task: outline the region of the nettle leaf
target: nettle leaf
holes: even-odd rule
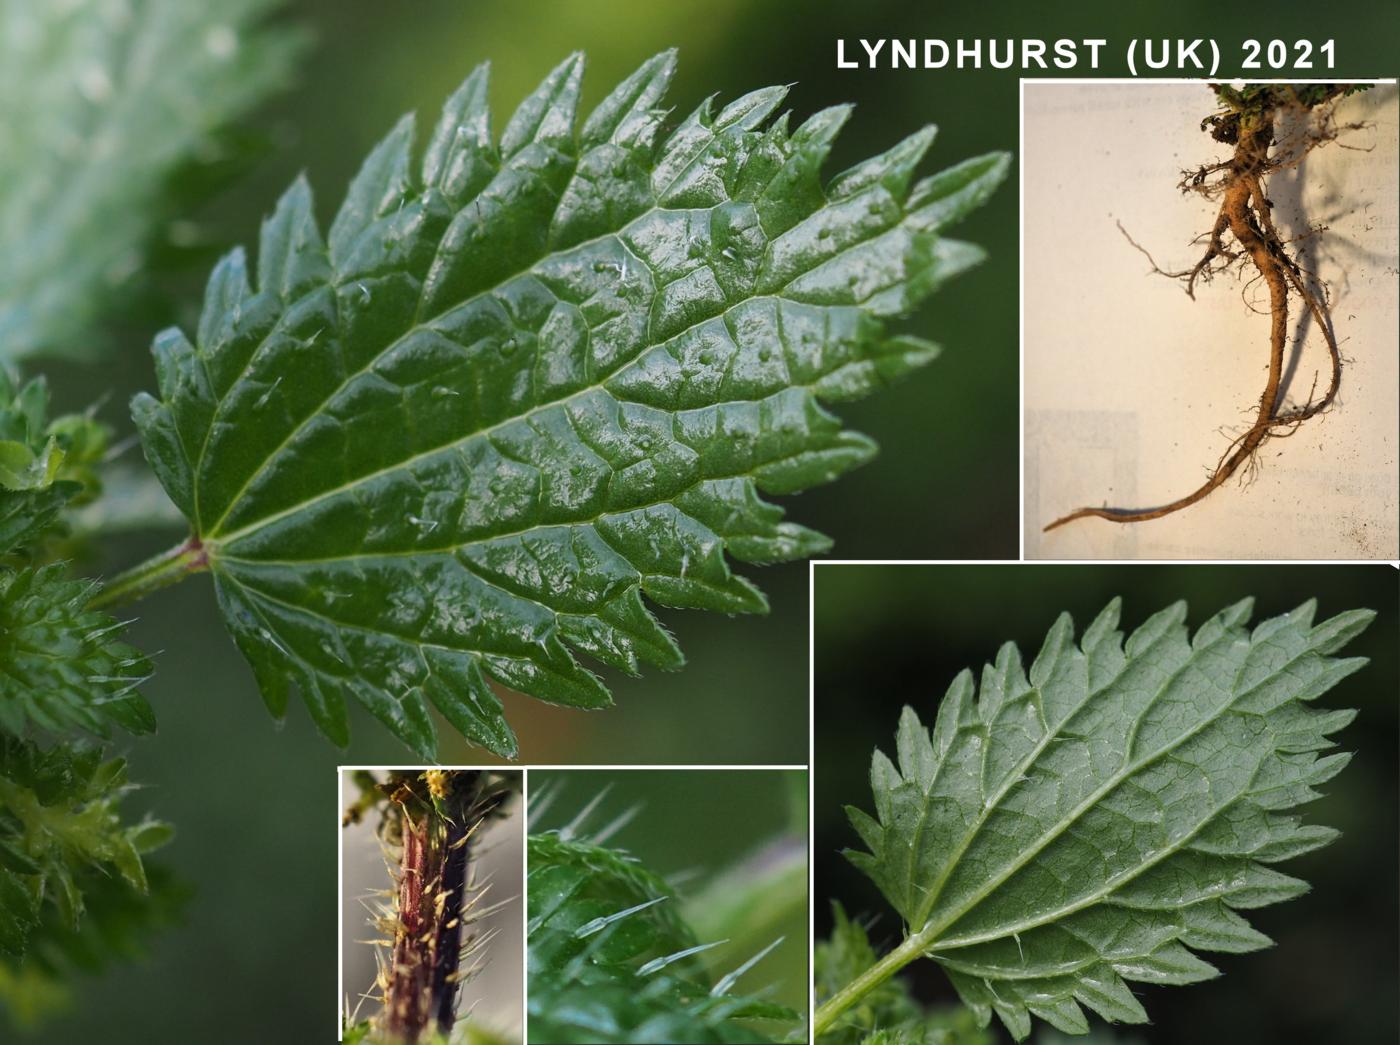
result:
[[[252,665],[270,711],[282,716],[294,684],[326,736],[347,743],[346,699],[357,699],[423,757],[436,755],[431,706],[469,739],[505,756],[518,749],[490,680],[553,703],[592,709],[611,703],[607,688],[574,653],[627,672],[682,664],[681,651],[641,601],[735,613],[765,610],[765,598],[726,563],[789,560],[825,550],[827,539],[789,522],[760,493],[786,494],[829,480],[872,457],[872,441],[845,430],[820,402],[856,398],[934,358],[935,345],[884,329],[942,282],[981,259],[981,251],[939,233],[984,200],[1005,175],[1009,158],[991,154],[915,182],[913,173],[934,135],[931,127],[822,185],[818,171],[849,108],[825,109],[792,131],[777,111],[785,89],[758,90],[715,112],[707,102],[663,138],[661,100],[675,65],[669,52],[647,62],[579,123],[582,56],[567,59],[522,103],[497,140],[490,132],[486,67],[477,69],[448,101],[420,162],[412,159],[413,120],[406,116],[368,157],[323,241],[304,180],[291,187],[263,227],[255,286],[240,251],[215,268],[195,338],[167,330],[154,344],[162,399],[139,395],[133,406],[148,458],[202,543],[229,629]]]
[[[126,625],[87,607],[94,590],[93,583],[68,579],[64,563],[0,571],[0,717],[0,729],[19,736],[30,726],[56,732],[76,728],[106,738],[113,724],[137,736],[154,732],[156,725],[152,708],[136,689],[151,676],[151,664],[143,654],[119,640]]]
[[[34,544],[44,532],[55,526],[65,505],[87,502],[100,488],[96,470],[106,452],[110,434],[108,428],[87,415],[65,415],[49,421],[48,411],[50,395],[46,380],[41,376],[25,381],[0,365],[0,555],[8,555]]]
[[[1319,797],[1315,788],[1342,770],[1350,755],[1324,753],[1355,711],[1313,709],[1308,704],[1366,662],[1330,656],[1367,626],[1375,614],[1354,610],[1313,626],[1314,603],[1247,629],[1253,600],[1240,601],[1209,620],[1189,641],[1181,602],[1155,615],[1123,642],[1116,599],[1074,645],[1072,620],[1061,615],[1026,676],[1017,648],[1008,643],[983,673],[979,692],[969,671],[958,676],[942,702],[932,732],[906,707],[897,738],[898,767],[878,751],[871,766],[876,818],[852,808],[850,818],[870,851],[847,853],[898,910],[919,950],[938,962],[984,1026],[994,1011],[1018,1041],[1030,1035],[1032,1013],[1070,1034],[1088,1030],[1083,1005],[1112,1021],[1145,1022],[1148,1017],[1125,980],[1183,985],[1218,974],[1193,951],[1247,952],[1270,943],[1235,912],[1296,897],[1307,885],[1266,866],[1324,845],[1338,835],[1332,828],[1304,825],[1287,810]]]
[[[678,913],[675,889],[627,853],[567,837],[564,832],[553,831],[529,836],[527,886],[529,1041],[534,1045],[576,1043],[649,1043],[653,1042],[738,1043],[771,1041],[749,1021],[772,1021],[779,1027],[794,1025],[799,1017],[792,1010],[733,993],[736,982],[766,951],[713,984],[699,955],[717,943],[700,943]]]

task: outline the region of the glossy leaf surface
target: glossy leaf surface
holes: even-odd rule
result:
[[[799,559],[829,545],[761,499],[829,481],[873,455],[871,440],[845,430],[821,402],[859,397],[933,358],[935,346],[884,327],[982,254],[940,232],[984,200],[1006,173],[1007,157],[993,154],[916,181],[931,127],[822,185],[820,167],[849,109],[829,108],[790,131],[780,87],[755,91],[715,112],[708,102],[663,137],[661,103],[675,60],[666,53],[647,62],[580,121],[581,56],[564,61],[522,104],[497,138],[491,133],[484,66],[449,99],[419,161],[413,157],[414,121],[404,118],[368,157],[324,238],[304,180],[291,187],[264,225],[254,281],[242,252],[223,259],[211,278],[198,331],[163,333],[155,345],[161,397],[139,396],[133,407],[149,460],[204,544],[226,620],[274,715],[282,715],[294,685],[327,737],[347,742],[346,701],[358,700],[424,758],[436,754],[432,707],[469,739],[506,756],[518,750],[491,681],[557,704],[595,709],[611,702],[607,688],[575,655],[627,672],[682,664],[679,648],[642,601],[735,613],[764,610],[763,596],[727,564]]]

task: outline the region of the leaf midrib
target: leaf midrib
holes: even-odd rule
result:
[[[663,496],[624,507],[606,509],[589,516],[544,523],[536,523],[511,531],[483,535],[462,540],[450,545],[389,550],[377,552],[361,551],[344,555],[307,559],[269,559],[240,556],[224,550],[236,537],[229,537],[218,543],[205,542],[211,557],[226,562],[237,562],[252,565],[309,565],[351,561],[368,558],[408,558],[424,555],[448,555],[465,548],[509,540],[547,529],[595,525],[603,519],[673,504],[677,498],[706,482],[719,482],[739,478],[756,479],[755,471],[810,451],[804,449],[795,454],[783,454],[764,461],[753,468],[703,475],[691,483]],[[253,532],[314,502],[308,502],[262,521],[250,528]],[[740,399],[726,400],[713,406],[761,402],[773,397],[769,395],[758,399]],[[782,390],[811,391],[815,386],[811,384],[788,384]],[[323,496],[328,497],[342,493],[362,481],[358,480]],[[453,443],[428,453],[439,453],[453,448]],[[466,438],[490,434],[484,430]],[[396,466],[379,474],[387,474],[403,466]],[[549,405],[561,405],[567,400],[559,400]],[[683,513],[697,522],[702,522],[689,513]],[[246,530],[235,536],[248,536]],[[617,400],[625,404],[631,400]]]
[[[1247,690],[1236,693],[1218,710],[1182,736],[1144,758],[1126,766],[1093,792],[1050,832],[1043,836],[1017,860],[970,897],[962,906],[945,916],[937,926],[926,927],[918,934],[929,940],[929,947],[960,947],[1002,938],[1009,932],[1018,932],[1055,921],[1084,907],[1085,903],[1073,904],[1011,927],[1002,927],[995,931],[963,938],[937,939],[938,935],[971,911],[1073,825],[1108,793],[1158,759],[1169,754],[1233,710],[1239,702],[1292,665],[1300,658],[1314,652],[1309,645]],[[1114,880],[1113,890],[1177,851],[1211,820],[1249,790],[1248,786],[1227,803],[1213,812],[1177,843],[1173,843],[1164,853],[1129,869],[1131,873]],[[1144,716],[1161,694],[1161,690],[1143,710]],[[1231,635],[1228,629],[1212,645],[1222,642]],[[1093,897],[1094,904],[1103,899],[1105,894]],[[1190,660],[1179,671],[1190,665]]]
[[[781,295],[792,281],[772,292],[744,297],[728,305],[720,312],[697,319],[663,341],[646,345],[642,353],[622,360],[597,381],[564,396],[538,403],[524,411],[455,438],[449,442],[417,453],[400,461],[355,478],[337,487],[323,491],[299,503],[253,521],[230,534],[211,534],[203,537],[212,554],[221,546],[234,542],[321,502],[379,478],[413,466],[420,461],[460,446],[478,437],[487,438],[504,427],[525,421],[551,408],[560,407],[594,393],[602,392],[621,404],[631,403],[606,387],[607,383],[646,352],[663,347],[702,324],[725,319],[735,309],[763,301],[789,301]],[[782,389],[756,400],[727,400],[696,409],[713,409],[730,402],[760,402],[787,389],[812,389],[812,385],[785,384]],[[224,514],[225,519],[250,484],[246,484]],[[862,239],[843,249],[842,254],[868,241]],[[273,451],[262,467],[280,451]],[[889,230],[885,229],[875,235],[882,235]]]
[[[440,319],[449,312],[467,305],[495,292],[509,283],[535,271],[542,261],[557,254],[559,250],[550,250],[545,254],[531,260],[529,264],[498,280],[495,284],[452,304],[431,317],[422,317],[423,291],[427,283],[426,275],[419,288],[419,304],[415,311],[413,325],[378,352],[367,363],[329,392],[274,450],[270,452],[231,498],[219,518],[208,533],[208,537],[218,537],[217,531],[250,487],[263,473],[272,459],[281,453],[325,406],[354,380],[368,372],[371,367],[408,337]],[[710,127],[710,141],[663,187],[657,187],[648,177],[648,187],[651,192],[651,205],[618,228],[581,241],[566,249],[570,252],[581,250],[614,238],[630,254],[634,253],[621,236],[643,219],[660,212],[672,212],[694,209],[663,206],[660,202],[680,178],[687,174],[704,155],[719,135]],[[199,472],[210,438],[227,398],[226,392],[216,405],[194,470],[196,516],[199,516]],[[580,141],[574,138],[575,153],[572,157],[572,170],[564,189],[555,201],[550,220],[556,215],[558,206],[577,177],[579,161],[588,153],[602,145],[596,145],[579,151]],[[481,196],[496,180],[505,168],[504,162],[493,174],[490,182],[469,201],[464,201],[454,214],[453,220],[474,203],[479,211]],[[265,337],[241,368],[238,374],[228,386],[231,391],[244,376],[267,341]],[[441,254],[442,242],[440,238],[434,249],[434,259],[428,270],[430,274]],[[424,186],[413,202],[425,199],[436,187]],[[322,286],[340,288],[348,282],[327,280]],[[657,155],[665,155],[666,144],[651,157],[654,166]],[[639,257],[638,262],[649,269]],[[292,310],[286,309],[284,316]]]
[[[312,607],[289,602],[285,599],[269,592],[246,576],[236,576],[228,570],[216,570],[217,576],[228,577],[251,595],[265,597],[269,600],[300,611],[306,615],[337,627],[344,627],[387,636],[397,641],[459,652],[467,652],[482,656],[506,656],[517,659],[514,655],[497,651],[485,651],[470,647],[452,647],[428,642],[364,624],[346,621]],[[557,618],[579,611],[560,610],[541,600],[537,594],[523,591],[514,591],[495,578],[484,574],[471,563],[465,562],[455,556],[456,548],[432,554],[449,555],[470,574],[487,587],[495,589],[512,598],[522,599],[543,607]],[[226,556],[222,561],[233,561],[252,566],[310,564],[305,560],[286,563],[263,560],[235,559]],[[352,560],[358,558],[376,558],[389,556],[367,555],[346,557],[342,560],[318,560],[325,562]],[[639,583],[651,576],[672,576],[668,574],[650,574],[637,569]],[[626,559],[622,551],[605,538],[605,543],[620,556]],[[391,557],[412,557],[420,553],[396,553]],[[661,500],[656,504],[670,503]],[[709,589],[716,586],[705,584]]]
[[[210,540],[221,538],[228,542],[258,528],[259,524],[276,519],[277,515],[258,519],[229,535],[220,535],[217,530],[228,518],[254,483],[266,472],[269,466],[305,429],[308,424],[321,415],[327,404],[412,335],[431,326],[450,312],[463,308],[499,290],[510,282],[532,273],[544,258],[536,258],[527,266],[501,279],[496,283],[451,305],[435,315],[414,323],[373,355],[362,367],[347,376],[324,396],[275,448],[270,451],[231,497],[219,518],[203,536]],[[210,422],[199,458],[195,463],[196,501],[198,506],[198,481],[209,440],[231,391],[242,381],[253,361],[268,342],[264,337],[236,377],[229,383],[228,390],[219,400]],[[527,417],[532,413],[567,401],[571,397],[602,387],[599,383],[579,390],[569,396],[540,403],[526,413],[507,419],[511,421]],[[619,237],[631,226],[630,222],[620,229],[578,244],[569,251],[581,249],[616,236],[622,248],[632,255],[631,248]],[[497,425],[468,434],[437,449],[445,449],[474,435],[488,433]],[[320,286],[337,289],[351,282],[360,282],[358,277],[352,281],[326,283]],[[305,504],[314,503],[314,499],[286,510],[293,512]],[[651,207],[645,215],[669,208]],[[282,318],[292,313],[292,308],[286,308]],[[304,300],[312,291],[308,291],[297,300]],[[615,370],[606,375],[605,380],[616,374]],[[380,473],[360,478],[371,478]]]
[[[1190,831],[1147,860],[1126,870],[1084,899],[1039,917],[984,933],[938,940],[931,946],[941,949],[953,949],[991,942],[1054,922],[1107,900],[1121,887],[1182,850],[1218,817],[1251,793],[1260,767],[1256,766],[1248,781],[1239,792],[1215,809]],[[1209,896],[1194,902],[1200,903],[1223,899],[1221,896]],[[1161,908],[1139,907],[1138,910],[1161,910]],[[1178,905],[1184,908],[1194,904]]]
[[[260,463],[232,496],[220,517],[202,536],[207,542],[229,543],[305,508],[360,484],[409,466],[421,459],[454,447],[480,435],[488,435],[504,425],[522,421],[543,411],[596,391],[606,391],[605,383],[639,358],[641,353],[622,360],[598,380],[565,396],[537,403],[525,411],[484,428],[466,433],[439,447],[418,453],[403,461],[360,477],[268,516],[256,519],[230,534],[219,534],[218,529],[228,518],[254,483],[265,473],[270,465],[313,420],[321,414],[325,406],[352,382],[363,375],[409,336],[440,320],[444,315],[494,293],[510,282],[533,272],[543,261],[560,252],[556,251],[531,261],[529,265],[447,308],[426,320],[418,322],[381,349],[359,369],[345,378],[318,403]],[[649,334],[643,352],[671,343],[703,323],[724,319],[736,308],[755,302],[767,300],[786,301],[782,292],[811,270],[803,270],[770,292],[745,296],[729,304],[722,311],[695,320],[660,342],[652,342]],[[575,252],[611,239],[648,272],[653,271],[624,239],[625,234],[642,220],[655,214],[687,211],[697,209],[668,207],[655,203],[618,228],[569,247],[567,252]],[[903,224],[914,211],[906,211],[901,201],[899,220],[867,233],[818,263],[823,266]],[[197,516],[199,475],[208,444],[208,433],[212,431],[227,399],[227,392],[216,405],[199,458],[194,467],[195,497]],[[251,355],[240,374],[228,385],[231,392],[266,343],[265,339]],[[771,254],[773,240],[768,240],[758,267],[761,273]]]
[[[925,901],[916,912],[916,923],[924,923],[930,915],[944,887],[979,831],[1000,802],[1019,781],[1026,768],[1034,762],[1051,742],[1060,736],[1066,724],[1095,697],[1112,687],[1135,662],[1132,658],[1125,657],[1124,663],[1113,678],[1097,689],[1086,688],[1086,696],[1063,716],[1053,731],[1047,730],[1044,736],[1026,756],[1007,775],[1005,783],[984,807],[959,844],[939,878],[928,890]],[[1173,633],[1169,627],[1162,630],[1139,655],[1144,655]],[[1086,658],[1086,671],[1088,656],[1070,640],[1062,647],[1050,672],[1051,677],[1065,648],[1076,649]],[[1162,684],[1153,702],[1178,674],[1174,671]],[[1038,704],[1043,704],[1039,687],[1031,686],[1031,692],[1036,694]],[[1044,720],[1043,706],[1040,717]]]

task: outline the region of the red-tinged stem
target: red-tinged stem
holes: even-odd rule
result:
[[[132,603],[156,591],[179,582],[189,575],[209,569],[208,549],[198,537],[192,536],[184,542],[118,575],[99,589],[89,603],[90,609],[107,609]]]
[[[403,824],[403,841],[398,880],[397,924],[386,993],[386,1030],[393,1039],[415,1043],[428,1024],[430,1007],[429,985],[435,963],[433,934],[426,931],[429,924],[424,902],[425,887],[433,874],[430,816],[415,822],[405,813]]]

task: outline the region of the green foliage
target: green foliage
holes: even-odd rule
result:
[[[60,742],[45,747],[33,736],[80,731],[106,738],[114,725],[138,735],[155,730],[153,711],[136,689],[151,673],[147,658],[120,640],[124,625],[87,607],[96,585],[69,578],[65,564],[29,565],[44,555],[64,504],[90,502],[100,489],[95,469],[106,448],[107,431],[85,416],[46,421],[47,389],[41,379],[22,385],[0,372],[0,454],[8,466],[0,482],[0,508],[6,556],[0,562],[0,1001],[15,1025],[33,1025],[68,1001],[67,979],[74,970],[99,970],[109,958],[137,956],[148,933],[170,920],[184,892],[161,871],[149,876],[142,855],[169,840],[170,827],[150,819],[124,824],[117,807],[129,788],[123,759],[106,760],[92,747]]]
[[[49,389],[42,376],[24,382],[12,371],[0,366],[0,557],[36,543],[38,538],[58,522],[61,510],[70,503],[76,506],[90,503],[102,489],[97,469],[108,447],[110,432],[105,426],[86,415],[65,415],[49,421]]]
[[[679,648],[642,602],[734,612],[763,611],[764,597],[726,563],[799,559],[828,545],[760,498],[824,483],[872,457],[872,441],[844,430],[821,402],[856,398],[934,358],[935,345],[884,329],[947,279],[981,259],[980,250],[940,234],[989,195],[1008,169],[1005,155],[987,155],[915,182],[914,172],[934,134],[930,127],[822,185],[819,170],[849,108],[825,109],[794,130],[776,112],[785,89],[757,90],[715,113],[707,102],[663,139],[661,101],[675,65],[669,52],[646,62],[580,123],[576,114],[584,61],[576,55],[554,70],[493,138],[482,66],[449,99],[419,163],[412,160],[413,119],[405,117],[368,157],[323,241],[304,180],[288,190],[262,229],[255,290],[241,251],[216,266],[193,341],[171,329],[154,344],[161,397],[139,396],[133,406],[149,461],[201,541],[229,629],[252,666],[270,712],[281,717],[295,685],[321,731],[340,745],[348,741],[347,700],[358,700],[424,759],[437,752],[431,707],[470,740],[508,757],[518,749],[491,680],[550,702],[587,709],[608,705],[609,691],[574,653],[627,672],[682,664]]]
[[[0,126],[0,234],[6,249],[0,256],[0,360],[10,361],[35,353],[90,354],[95,320],[115,289],[139,268],[141,252],[163,207],[161,195],[166,176],[195,153],[212,131],[259,100],[284,76],[297,42],[284,33],[270,34],[257,27],[274,0],[126,0],[121,4],[98,0],[46,3],[0,1],[0,92],[6,111]]]
[[[860,1038],[861,1045],[994,1045],[995,1039],[986,1029],[978,1026],[974,1015],[969,1010],[953,1007],[924,1012],[899,1025],[880,1028]]]
[[[99,867],[85,867],[78,873],[77,886],[83,901],[83,915],[76,927],[65,920],[56,904],[42,907],[38,925],[31,931],[24,960],[0,959],[0,1008],[8,1009],[15,1025],[32,1028],[69,1005],[73,994],[70,982],[75,973],[97,974],[116,962],[137,961],[146,955],[151,936],[177,923],[190,890],[162,866],[143,859],[147,890],[138,892],[123,877],[111,875]]]
[[[49,730],[79,729],[106,737],[112,723],[136,735],[155,731],[154,713],[137,689],[152,673],[148,659],[132,647],[118,640],[124,627],[105,614],[85,608],[95,588],[91,583],[69,579],[62,563],[0,571],[0,688],[0,728],[18,736],[30,725]]]
[[[283,76],[298,40],[258,28],[274,0],[77,0],[55,4],[0,0],[0,226],[6,250],[0,256],[0,1001],[15,1024],[30,1025],[66,1002],[70,974],[99,968],[110,957],[136,957],[147,933],[171,919],[184,892],[162,870],[148,871],[141,855],[169,838],[169,828],[152,820],[123,824],[117,805],[128,789],[123,761],[54,737],[74,730],[105,737],[113,724],[138,735],[154,731],[154,715],[136,688],[151,672],[146,658],[119,640],[124,626],[88,607],[96,586],[71,579],[57,558],[80,549],[74,538],[159,517],[126,472],[116,498],[101,500],[111,432],[88,415],[48,416],[49,392],[42,377],[22,383],[7,364],[34,353],[90,355],[104,308],[140,268],[141,253],[167,208],[168,179],[211,141],[211,133],[259,99]]]
[[[738,975],[730,974],[712,983],[700,955],[705,948],[678,914],[675,890],[626,853],[550,832],[530,836],[528,843],[528,970],[529,1040],[534,1043],[760,1042],[773,1040],[753,1029],[755,1020],[780,1029],[798,1020],[793,1011],[732,993]]]
[[[71,953],[80,957],[79,937],[87,894],[97,880],[94,870],[107,879],[117,875],[130,891],[145,894],[149,887],[141,855],[166,843],[173,833],[168,825],[148,819],[132,825],[122,823],[117,806],[129,789],[124,759],[103,760],[98,750],[63,746],[47,748],[0,732],[0,955],[13,959],[24,957],[32,936],[51,907],[61,930],[70,935]],[[121,923],[120,902],[106,889],[99,907],[112,923]]]
[[[144,656],[118,640],[122,625],[86,607],[93,585],[68,579],[61,563],[40,567],[0,568],[0,830],[0,1002],[15,1025],[31,1026],[68,1002],[67,980],[74,971],[99,971],[110,959],[139,957],[148,934],[173,920],[185,892],[161,869],[148,869],[143,856],[171,839],[170,826],[148,818],[133,824],[122,821],[118,806],[129,790],[124,759],[105,759],[94,747],[60,742],[45,746],[28,735],[79,730],[105,737],[113,724],[137,734],[154,731],[152,710],[135,688],[150,672]]]
[[[979,1025],[971,1010],[957,1007],[925,1009],[913,999],[904,980],[894,978],[885,980],[844,1011],[836,1025],[821,1035],[823,1045],[993,1045],[994,1037]],[[849,918],[840,903],[833,901],[833,931],[827,939],[817,943],[814,958],[816,1001],[819,1006],[876,964],[877,955],[863,924]]]
[[[1235,912],[1296,897],[1307,885],[1266,866],[1327,844],[1338,832],[1302,823],[1288,810],[1319,797],[1315,788],[1343,769],[1349,755],[1324,753],[1355,712],[1312,709],[1314,700],[1366,662],[1330,656],[1365,628],[1375,614],[1354,610],[1313,626],[1313,603],[1247,630],[1251,599],[1226,608],[1188,638],[1183,603],[1152,616],[1124,644],[1116,599],[1074,644],[1070,617],[1060,617],[1026,676],[1016,647],[1008,643],[983,673],[979,692],[969,671],[957,676],[940,707],[931,733],[907,707],[897,737],[898,766],[877,751],[870,771],[877,817],[852,808],[851,821],[870,851],[847,853],[902,915],[909,935],[900,952],[938,961],[983,1027],[994,1011],[1018,1041],[1030,1035],[1032,1013],[1068,1034],[1089,1029],[1081,1004],[1112,1021],[1143,1023],[1148,1017],[1125,980],[1182,985],[1218,974],[1193,951],[1248,952],[1270,942]]]
[[[105,760],[94,748],[62,743],[44,746],[32,737],[78,731],[106,738],[114,725],[137,736],[155,731],[153,711],[136,689],[152,671],[146,657],[120,640],[125,625],[88,607],[96,585],[71,578],[65,563],[34,564],[51,557],[70,529],[64,508],[91,506],[103,491],[98,470],[107,453],[110,431],[86,414],[48,419],[49,389],[41,377],[26,382],[0,367],[0,1002],[17,1025],[32,1025],[67,1002],[69,972],[99,968],[107,958],[138,954],[144,935],[170,918],[180,890],[163,876],[152,891],[141,854],[168,840],[169,828],[151,820],[124,825],[116,807],[128,788],[123,760]]]
[[[849,918],[840,902],[832,901],[833,929],[828,939],[817,942],[814,955],[814,974],[816,1001],[819,1006],[875,964],[877,956],[862,923]],[[923,1014],[902,980],[891,978],[880,984],[844,1012],[838,1024],[821,1039],[831,1045],[856,1045],[875,1032],[917,1023]]]

